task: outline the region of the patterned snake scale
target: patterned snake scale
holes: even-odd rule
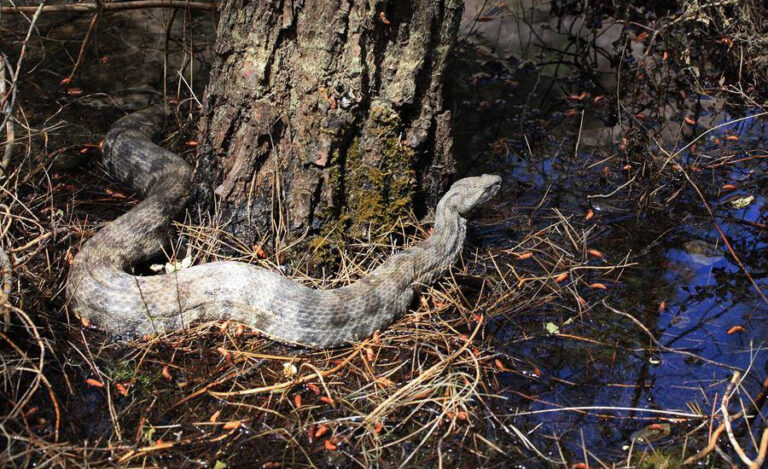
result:
[[[466,232],[466,214],[496,194],[500,186],[500,177],[492,175],[465,178],[455,182],[437,205],[433,236],[420,244],[397,253],[363,278],[347,286],[328,290],[316,290],[290,280],[275,272],[241,262],[221,261],[198,265],[169,274],[140,276],[129,273],[134,266],[159,254],[166,243],[170,222],[183,210],[188,199],[192,168],[178,156],[152,143],[151,137],[162,125],[165,113],[162,106],[154,106],[121,118],[111,127],[104,140],[104,162],[112,175],[145,197],[143,201],[96,233],[74,258],[66,288],[69,304],[81,318],[120,336],[133,336],[178,330],[195,321],[230,319],[251,326],[274,340],[290,344],[327,348],[359,340],[388,325],[408,308],[419,286],[429,284],[445,272],[461,252]]]

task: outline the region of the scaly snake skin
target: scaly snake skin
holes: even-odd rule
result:
[[[178,330],[196,321],[229,319],[246,324],[281,342],[320,348],[328,348],[359,340],[388,325],[407,309],[419,286],[431,283],[446,271],[460,253],[466,234],[466,214],[496,194],[500,186],[500,177],[491,175],[466,178],[456,182],[438,203],[433,235],[421,244],[402,251],[353,284],[330,290],[317,290],[304,286],[263,268],[239,262],[221,261],[199,265],[164,275],[140,276],[129,273],[134,266],[157,255],[165,244],[170,221],[182,211],[187,201],[192,168],[178,156],[152,143],[151,137],[162,125],[165,113],[162,106],[155,106],[129,115],[117,121],[105,136],[103,151],[105,164],[112,175],[145,196],[145,200],[95,234],[74,258],[66,288],[70,305],[79,316],[115,334],[129,336]]]

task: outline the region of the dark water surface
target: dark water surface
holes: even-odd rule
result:
[[[687,111],[678,109],[647,124],[661,139],[643,150],[685,170],[691,181],[679,169],[651,198],[642,192],[642,159],[623,149],[616,118],[595,103],[581,105],[564,93],[574,89],[566,80],[514,67],[509,79],[492,69],[510,67],[509,57],[495,62],[486,58],[468,67],[462,132],[504,145],[484,154],[488,160],[501,156],[495,168],[503,173],[507,187],[495,210],[514,213],[501,223],[484,227],[483,240],[493,248],[514,248],[523,236],[519,231],[543,227],[558,213],[590,232],[588,246],[605,254],[591,265],[634,264],[615,273],[606,290],[581,290],[587,305],[584,310],[556,302],[531,311],[518,311],[497,319],[495,338],[501,351],[536,373],[501,373],[500,378],[510,424],[519,428],[556,460],[561,449],[572,455],[583,454],[584,448],[603,461],[622,460],[632,451],[649,448],[643,436],[657,449],[667,447],[678,455],[686,434],[718,405],[735,369],[746,373],[739,392],[743,400],[758,393],[767,372],[768,302],[758,294],[744,270],[764,292],[768,270],[766,258],[766,136],[765,117],[750,109],[731,112],[702,95],[683,102],[706,110],[697,115],[699,124],[692,130],[681,123]],[[725,245],[716,224],[731,245],[743,268]],[[478,106],[490,109],[479,118],[471,117]],[[710,216],[694,185],[701,191],[714,216]],[[646,430],[662,424],[664,428],[653,437]],[[481,139],[462,147],[468,154]]]

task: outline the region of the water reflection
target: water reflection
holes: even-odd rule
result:
[[[513,306],[491,326],[501,353],[517,362],[517,372],[500,372],[499,381],[510,423],[537,436],[542,445],[580,456],[586,447],[597,457],[613,461],[626,457],[626,445],[680,448],[689,429],[707,419],[736,369],[748,371],[740,390],[744,398],[757,394],[765,377],[768,304],[757,292],[755,285],[766,291],[766,221],[768,217],[765,184],[766,119],[755,110],[728,107],[722,99],[684,94],[649,111],[628,101],[623,120],[604,101],[568,92],[581,86],[569,73],[535,65],[550,55],[532,55],[535,48],[524,48],[526,34],[545,44],[566,28],[531,5],[526,10],[528,26],[488,20],[468,22],[464,87],[459,83],[458,134],[472,136],[458,143],[467,155],[485,151],[478,159],[506,170],[508,206],[514,207],[514,219],[483,231],[485,244],[502,249],[514,247],[522,236],[509,229],[533,230],[547,225],[555,211],[591,229],[591,242],[612,261],[628,257],[639,264],[623,271],[606,291],[583,291],[589,309],[574,320],[574,307],[564,301],[546,304],[533,311],[518,312]],[[661,162],[678,174],[664,183],[652,180]],[[633,147],[621,138],[636,132],[652,145]],[[479,45],[497,54],[472,60]],[[544,36],[536,36],[529,24],[544,25]],[[481,119],[475,118],[478,103],[488,103]],[[598,217],[584,224],[587,210],[595,211]],[[470,14],[476,15],[485,6],[469,5]],[[552,48],[567,50],[568,37]],[[637,50],[633,62],[645,60]],[[551,322],[558,333],[546,332]],[[614,33],[605,25],[605,38]],[[640,120],[625,117],[643,113]],[[650,187],[645,193],[635,186]],[[531,67],[520,66],[532,59]]]

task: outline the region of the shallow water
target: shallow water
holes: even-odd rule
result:
[[[686,433],[698,423],[697,414],[709,415],[735,370],[750,370],[742,384],[743,396],[755,396],[765,378],[768,355],[764,349],[768,330],[768,302],[758,294],[743,270],[747,271],[765,293],[768,273],[765,224],[768,210],[764,180],[768,133],[764,116],[745,118],[758,111],[726,112],[727,107],[705,96],[688,98],[647,122],[648,130],[660,140],[648,152],[658,154],[679,152],[668,164],[680,164],[703,193],[715,216],[710,218],[703,203],[683,174],[658,191],[665,196],[648,205],[627,181],[642,170],[635,157],[632,167],[624,170],[619,125],[595,104],[575,105],[567,93],[579,94],[578,84],[540,68],[532,74],[512,65],[528,58],[506,56],[525,40],[494,37],[492,28],[517,34],[518,26],[497,24],[510,19],[498,18],[480,25],[484,30],[471,32],[465,51],[471,58],[473,47],[493,48],[499,40],[500,57],[493,59],[515,71],[506,79],[519,84],[500,88],[498,74],[472,81],[471,74],[489,70],[487,56],[468,69],[468,87],[462,108],[468,117],[459,132],[484,136],[487,162],[494,159],[489,142],[504,140],[504,150],[496,153],[496,169],[503,172],[507,186],[499,210],[515,207],[510,219],[482,231],[485,244],[497,248],[513,248],[522,235],[509,234],[509,229],[531,229],[520,218],[540,228],[555,210],[592,232],[588,247],[601,250],[606,266],[627,259],[636,264],[614,275],[606,290],[580,290],[588,305],[580,314],[574,305],[554,304],[496,319],[496,342],[503,355],[520,364],[518,372],[499,375],[510,423],[525,432],[543,451],[556,456],[559,448],[578,461],[586,447],[595,458],[610,462],[626,458],[632,440],[651,423],[671,423],[670,431],[651,444],[656,448],[670,447],[678,455]],[[492,95],[495,118],[472,121],[471,109]],[[743,263],[743,269],[723,243],[717,224]],[[681,121],[698,108],[695,130]],[[635,440],[633,451],[647,449],[647,443]],[[462,150],[482,147],[480,138]],[[596,216],[587,222],[584,217],[591,207]],[[742,162],[719,166],[723,158]],[[726,183],[736,188],[719,190]],[[579,110],[567,118],[569,109]]]

